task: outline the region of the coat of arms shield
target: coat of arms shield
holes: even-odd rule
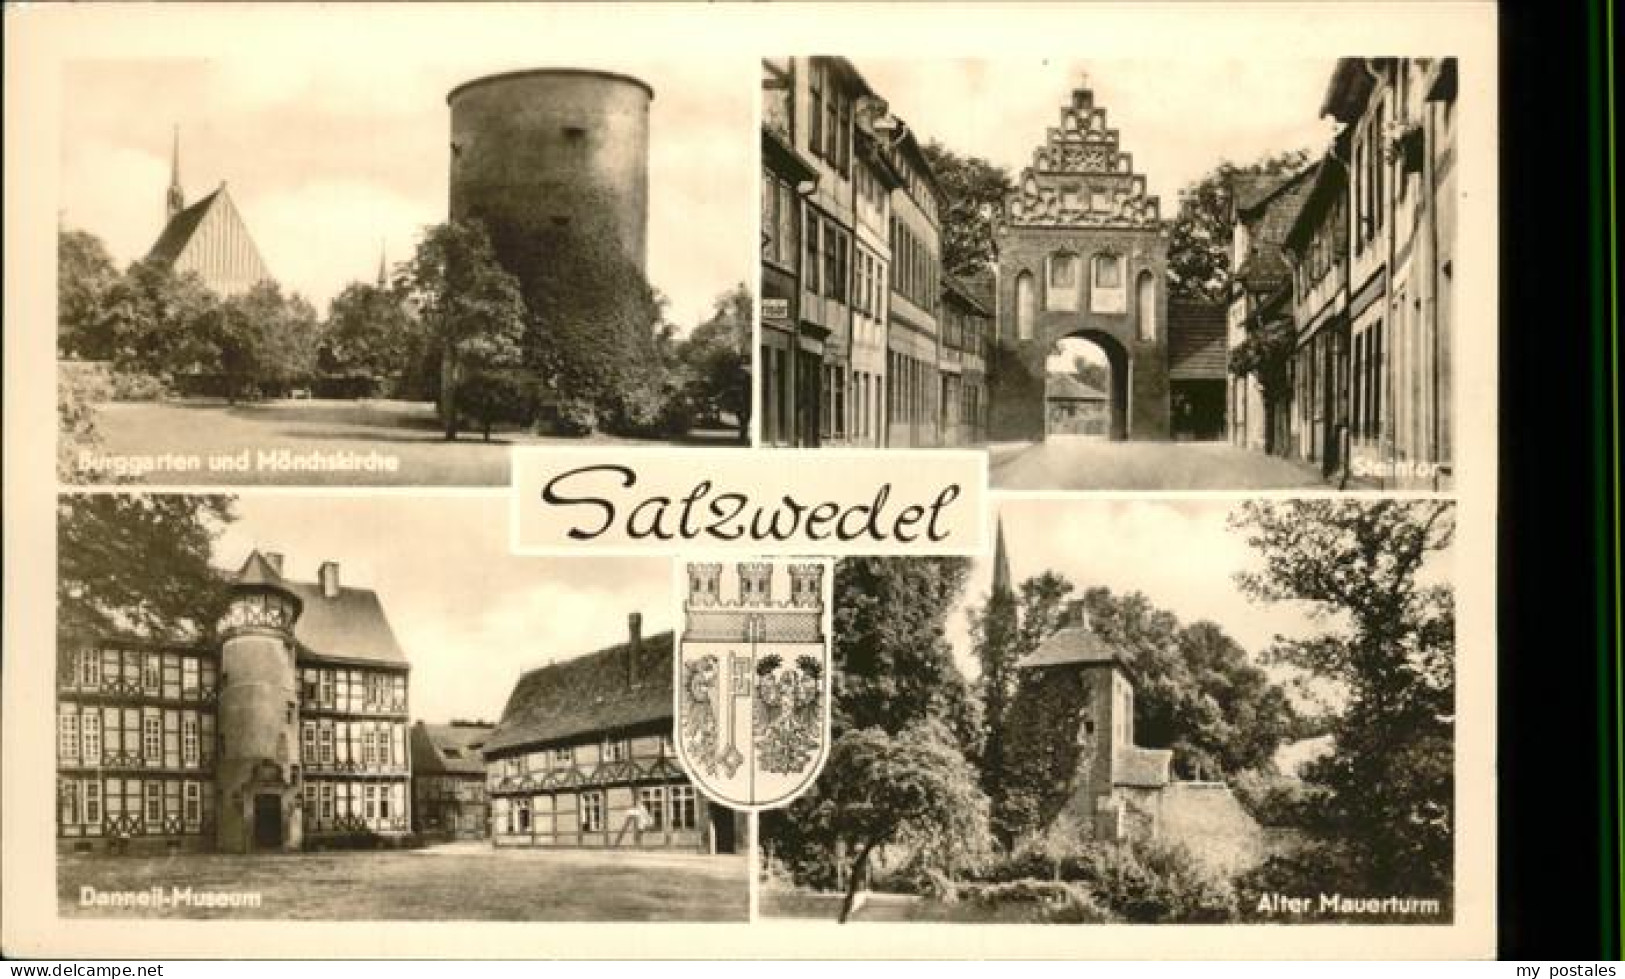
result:
[[[831,671],[828,621],[831,562],[802,560],[793,562],[691,563],[686,566],[683,633],[675,662],[675,711],[678,754],[691,779],[713,800],[733,808],[751,810],[786,805],[814,782],[829,751]]]

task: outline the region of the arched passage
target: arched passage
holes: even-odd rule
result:
[[[1053,346],[1045,364],[1044,405],[1044,436],[1078,436],[1125,440],[1129,429],[1128,405],[1131,380],[1131,359],[1121,343],[1106,332],[1081,330],[1060,339]]]

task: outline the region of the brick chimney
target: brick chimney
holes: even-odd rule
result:
[[[321,592],[324,598],[332,599],[338,597],[341,589],[340,580],[340,567],[338,563],[333,561],[325,561],[320,565],[318,576]]]
[[[262,552],[262,556],[271,567],[279,576],[283,574],[283,564],[284,558],[282,553],[278,552]]]
[[[628,616],[628,639],[626,663],[628,688],[638,686],[638,662],[641,658],[642,642],[642,616],[640,612],[631,612]]]

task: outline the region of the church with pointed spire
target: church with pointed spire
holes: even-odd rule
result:
[[[196,273],[207,287],[222,297],[239,294],[273,278],[253,238],[224,181],[212,192],[188,206],[181,178],[179,133],[177,127],[172,143],[171,180],[166,192],[164,227],[146,256],[146,260],[167,265],[175,274]]]

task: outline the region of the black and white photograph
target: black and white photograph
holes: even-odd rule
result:
[[[770,446],[987,447],[994,488],[1019,490],[1448,489],[1453,485],[1452,345],[1457,201],[1455,114],[1460,74],[1456,58],[1358,57],[1288,60],[1271,51],[1262,59],[1102,60],[919,60],[787,57],[762,60],[761,442]]]
[[[1244,501],[1006,501],[1000,505],[997,544],[989,559],[857,558],[837,563],[834,585],[834,743],[819,782],[792,806],[761,816],[762,916],[869,922],[1212,924],[1218,923],[1435,925],[1453,920],[1456,807],[1455,503],[1321,499]]]
[[[438,64],[288,58],[281,50],[223,59],[72,62],[64,67],[59,228],[60,479],[72,483],[505,485],[509,445],[656,443],[727,447],[749,443],[753,299],[744,239],[755,231],[747,144],[754,110],[748,60],[505,66],[462,54]]]
[[[56,713],[58,899],[63,916],[330,920],[743,921],[748,911],[746,818],[697,794],[674,749],[670,564],[660,559],[539,560],[508,555],[500,499],[334,498],[199,495],[65,494],[59,503],[59,628]]]

